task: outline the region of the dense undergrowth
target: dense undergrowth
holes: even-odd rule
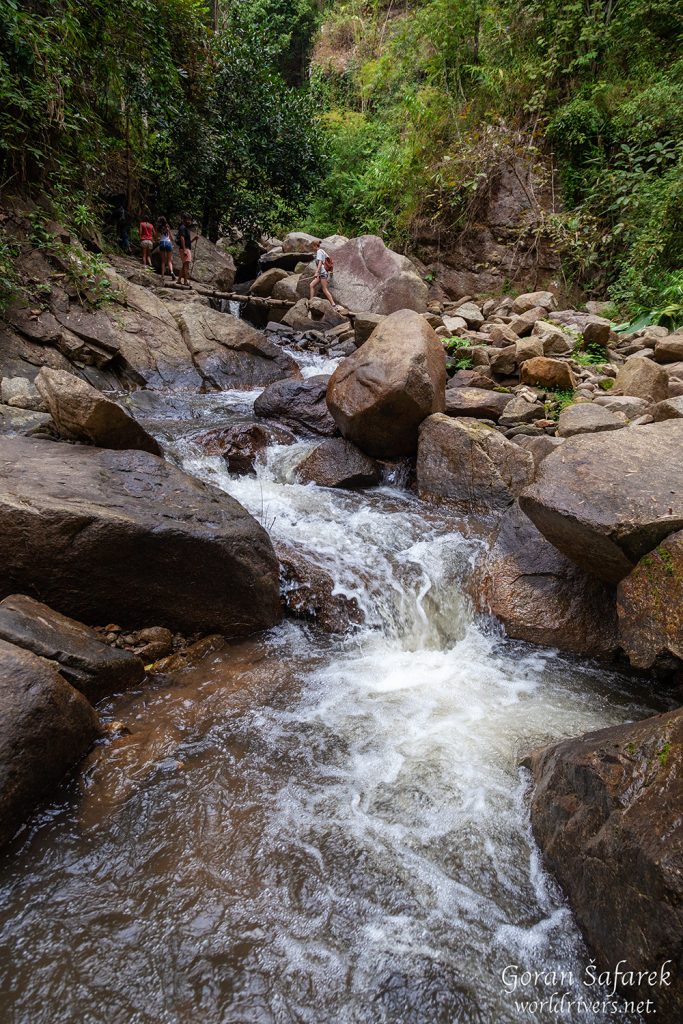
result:
[[[610,296],[623,313],[679,322],[683,309],[683,5],[665,0],[212,0],[0,0],[0,192],[48,192],[58,214],[83,233],[104,222],[122,198],[134,212],[145,207],[171,216],[187,208],[212,236],[229,225],[249,236],[303,224],[318,232],[377,233],[408,251],[435,228],[448,245],[475,217],[500,163],[521,157],[549,170],[554,198],[540,228],[561,249],[565,276],[594,296]],[[13,246],[0,230],[0,300],[12,291]]]
[[[565,275],[597,296],[608,293],[625,311],[653,310],[675,321],[683,314],[683,7],[663,0],[493,0],[350,0],[328,4],[314,55],[313,77],[323,105],[332,169],[310,218],[324,229],[383,232],[393,241],[409,249],[426,221],[447,233],[465,225],[501,154],[518,152],[521,138],[530,155],[550,154],[557,173],[558,202],[543,227],[563,252]]]

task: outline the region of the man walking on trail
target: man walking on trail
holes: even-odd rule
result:
[[[315,271],[313,279],[311,280],[309,292],[311,302],[315,296],[315,291],[319,284],[325,297],[331,304],[335,310],[338,308],[329,289],[328,283],[332,269],[332,261],[328,254],[322,247],[321,240],[317,239],[311,243],[311,247],[316,250],[315,263]]]

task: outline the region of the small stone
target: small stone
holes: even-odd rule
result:
[[[566,361],[544,357],[537,357],[528,360],[521,366],[520,378],[521,382],[553,390],[573,390],[576,385],[576,381],[569,365]]]

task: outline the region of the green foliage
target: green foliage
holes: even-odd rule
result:
[[[116,294],[106,273],[107,265],[101,256],[90,253],[76,243],[64,244],[47,228],[44,214],[35,214],[30,217],[31,230],[30,243],[59,267],[69,284],[74,288],[79,302],[92,308],[97,308],[120,297]]]
[[[559,173],[554,183],[565,203],[544,225],[563,254],[565,275],[596,295],[608,293],[623,313],[654,312],[665,323],[681,322],[680,269],[683,253],[683,7],[668,0],[472,0],[413,0],[403,5],[384,0],[336,0],[327,4],[326,18],[314,54],[314,82],[327,113],[323,120],[332,168],[314,202],[310,219],[326,230],[383,232],[394,245],[408,245],[417,233],[447,246],[463,227],[476,222],[479,203],[514,155],[552,154]]]
[[[459,349],[470,347],[471,343],[469,339],[457,337],[458,336],[452,336],[447,338],[443,338],[442,342],[446,350],[449,354]]]
[[[598,386],[604,391],[609,391],[615,386],[615,382],[614,378],[607,377],[598,381]]]
[[[123,196],[133,211],[146,206],[173,216],[185,207],[202,217],[204,227],[214,234],[224,220],[253,235],[293,217],[303,205],[320,163],[318,136],[307,88],[297,87],[316,16],[315,0],[256,0],[250,4],[225,1],[219,5],[219,31],[213,32],[209,0],[58,0],[49,4],[15,0],[0,0],[0,131],[4,145],[0,153],[0,181],[17,189],[37,183],[58,194],[73,226],[96,223]],[[80,194],[64,203],[64,195]]]
[[[546,395],[545,408],[546,418],[557,421],[561,412],[575,402],[575,392],[571,389],[557,389],[548,391]]]
[[[602,365],[609,361],[606,349],[601,345],[595,342],[587,344],[583,341],[573,353],[572,358],[575,363],[586,366],[595,365]]]
[[[0,315],[18,295],[20,283],[16,269],[16,261],[18,254],[18,247],[0,230]]]

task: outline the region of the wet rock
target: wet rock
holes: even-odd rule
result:
[[[105,695],[126,689],[139,683],[145,674],[141,660],[128,652],[115,649],[104,643],[96,632],[83,624],[60,614],[44,604],[24,595],[11,595],[0,602],[0,638],[15,645],[58,664],[61,674],[93,703]]]
[[[100,733],[99,721],[96,713],[87,700],[62,677],[53,664],[0,638],[0,846],[6,845],[39,800],[48,795],[68,771],[86,752]]]
[[[656,341],[654,349],[655,355],[655,360],[659,363],[669,364],[683,361],[683,334],[672,334],[667,337],[661,338]]]
[[[669,961],[670,984],[642,988],[639,995],[656,1001],[658,1019],[673,1021],[683,1016],[683,981],[677,968],[683,951],[683,830],[680,817],[683,804],[683,710],[678,710],[631,724],[605,729],[535,751],[523,760],[536,781],[531,804],[532,827],[546,864],[566,893],[598,968],[613,971],[618,962],[625,960],[627,969],[659,972],[663,964]],[[634,999],[635,989],[628,988],[628,999]]]
[[[445,413],[450,416],[468,416],[497,421],[508,405],[513,399],[513,395],[508,393],[502,393],[491,390],[464,387],[456,388],[448,387],[446,391],[446,402]]]
[[[590,657],[611,654],[619,647],[614,589],[588,575],[567,559],[537,531],[533,524],[515,503],[502,517],[490,551],[479,576],[478,606],[488,610],[502,622],[509,637],[552,647]]]
[[[667,399],[656,404],[652,409],[652,414],[654,422],[661,422],[665,420],[683,418],[683,395]]]
[[[157,457],[140,451],[113,451],[21,438],[5,439],[0,456],[0,556],[3,562],[3,593],[30,592],[65,614],[86,622],[116,621],[134,627],[150,620],[174,629],[223,631],[227,635],[243,635],[277,622],[280,616],[276,559],[266,532],[240,505],[220,490],[199,482]]]
[[[209,308],[191,303],[180,308],[176,314],[182,336],[203,379],[218,390],[266,386],[272,382],[288,378],[299,378],[301,374],[298,365],[290,355],[244,321]]]
[[[557,308],[557,304],[554,294],[548,291],[537,291],[519,295],[513,300],[512,311],[515,314],[522,314],[539,307],[549,311]]]
[[[620,641],[633,666],[642,669],[677,667],[683,662],[683,531],[671,534],[656,548],[643,557],[628,576],[621,581],[618,588],[618,604]]]
[[[444,348],[431,327],[415,312],[404,309],[387,317],[362,347],[338,366],[330,379],[327,396],[329,410],[343,436],[374,457],[391,458],[412,454],[417,448],[418,426],[427,415],[444,410],[446,374]]]
[[[326,400],[327,388],[330,377],[326,375],[316,375],[300,381],[290,380],[278,382],[267,387],[256,400],[254,406],[255,415],[263,418],[280,420],[295,430],[331,437],[338,433],[336,424],[328,410]]]
[[[618,371],[614,387],[624,395],[632,396],[643,399],[649,402],[660,402],[668,397],[668,377],[664,369],[650,360],[637,356],[628,359]]]
[[[538,357],[527,360],[522,366],[520,373],[520,382],[552,390],[573,390],[576,386],[576,381],[568,362],[562,360],[545,357]]]
[[[507,440],[499,431],[477,420],[436,414],[427,418],[420,427],[417,467],[418,492],[424,500],[447,499],[466,512],[503,512],[527,484],[533,479],[534,467],[532,456],[519,446]]]
[[[428,297],[428,287],[419,274],[415,266],[408,258],[388,249],[378,236],[366,235],[351,240],[334,252],[334,273],[330,286],[336,301],[353,312],[367,312],[387,314],[404,309],[410,309],[422,312],[426,310]],[[299,295],[306,297],[314,269],[310,266],[302,273],[298,287]]]
[[[162,454],[158,442],[152,437],[121,407],[84,381],[65,371],[43,368],[36,379],[36,386],[50,413],[59,433],[62,437],[117,450],[136,449],[158,455]]]
[[[520,498],[520,505],[547,539],[575,563],[607,582],[617,582],[630,573],[635,563],[669,534],[683,529],[683,490],[680,471],[680,453],[683,442],[683,421],[674,420],[663,423],[567,439],[560,450],[544,459],[539,468],[536,481]]]
[[[228,427],[215,429],[193,438],[194,442],[199,445],[207,455],[223,455],[231,473],[244,474],[253,472],[259,455],[272,445],[279,444],[292,444],[295,440],[295,435],[284,427],[254,423],[241,423]]]
[[[345,632],[351,625],[363,622],[363,616],[356,600],[335,592],[335,583],[331,575],[320,567],[311,563],[306,556],[289,547],[278,545],[277,551],[281,566],[282,597],[287,610],[292,617],[305,619],[313,622],[327,633]]]
[[[312,482],[320,486],[344,488],[361,488],[377,484],[380,479],[380,468],[378,464],[350,442],[340,438],[331,438],[321,442],[297,467],[296,474],[297,481],[304,484]]]
[[[262,297],[270,297],[276,285],[279,281],[286,280],[289,276],[288,272],[280,268],[270,268],[263,273],[254,281],[249,290],[250,294]]]
[[[627,420],[623,413],[614,413],[603,407],[588,401],[583,403],[576,403],[564,409],[559,416],[557,432],[560,437],[571,437],[579,434],[592,433],[620,429],[627,425]]]

